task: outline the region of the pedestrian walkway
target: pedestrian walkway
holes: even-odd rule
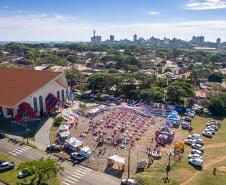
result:
[[[47,145],[48,146],[50,143],[50,130],[52,126],[54,120],[52,120],[54,119],[50,117],[42,126],[39,130],[35,135],[35,142],[41,146],[43,146],[43,149],[45,149]]]
[[[20,155],[25,152],[31,149],[32,147],[25,145],[21,146],[19,146],[15,148],[10,150],[8,153],[11,155],[16,156]]]
[[[62,175],[62,184],[67,185],[79,184],[79,180],[84,177],[92,170],[81,166],[79,166],[72,169],[74,170],[71,171],[64,171]]]

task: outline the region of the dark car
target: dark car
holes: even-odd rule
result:
[[[2,162],[4,163],[0,163],[0,171],[11,169],[13,169],[15,167],[15,163],[13,162]]]
[[[27,169],[25,169],[19,172],[17,177],[20,179],[25,178],[32,175],[31,174]]]
[[[48,145],[46,149],[46,152],[61,152],[61,146],[60,145],[52,144],[50,145]]]
[[[185,123],[181,124],[182,129],[185,130],[190,130],[191,127],[190,124],[186,124]]]

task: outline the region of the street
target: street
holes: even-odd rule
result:
[[[65,161],[61,164],[64,168],[63,172],[60,175],[61,180],[61,184],[66,185],[119,185],[120,183],[120,179],[113,177],[103,173],[98,172],[80,165],[77,165],[73,166],[72,163],[68,162],[69,161]],[[8,139],[1,139],[0,142],[0,151],[7,154],[24,161],[36,159],[43,157],[46,158],[51,156],[51,157],[55,158],[54,156],[46,153],[46,152],[32,148],[32,147],[20,143],[10,142],[9,143]]]

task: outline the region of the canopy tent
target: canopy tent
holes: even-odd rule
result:
[[[180,120],[180,118],[178,114],[176,113],[172,113],[168,115],[167,119],[170,120]]]
[[[68,139],[72,136],[71,135],[69,131],[65,131],[63,132],[59,132],[58,134],[60,138],[66,140],[64,139]]]
[[[108,157],[108,161],[109,160],[119,163],[123,165],[125,164],[125,158],[121,157],[117,155],[112,155],[114,156]]]
[[[22,120],[24,119],[22,118],[30,118],[34,119],[38,117],[36,113],[32,107],[31,106],[31,105],[25,102],[24,102],[20,104],[15,117],[16,121],[19,122]]]
[[[58,132],[62,132],[69,131],[69,126],[67,125],[62,125],[58,128]]]
[[[49,94],[46,98],[45,104],[46,102],[46,107],[47,111],[54,111],[60,108],[60,100],[52,94],[50,92]]]
[[[66,140],[66,143],[72,150],[76,150],[82,147],[83,145],[83,143],[74,137],[70,137],[70,138]]]

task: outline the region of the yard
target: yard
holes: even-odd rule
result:
[[[17,177],[19,170],[17,169],[18,167],[23,161],[19,160],[8,155],[0,152],[0,160],[10,161],[14,161],[16,166],[15,167],[13,170],[11,170],[4,172],[0,172],[0,180],[5,183],[7,184],[14,185],[21,184],[26,185],[31,184],[31,177],[28,177],[22,180],[18,179]],[[56,185],[60,185],[59,179],[57,178],[52,178],[46,183],[51,185],[53,184]]]
[[[203,137],[205,145],[204,162],[204,167],[202,171],[198,171],[188,164],[187,156],[190,152],[190,147],[185,147],[185,151],[181,162],[177,162],[171,169],[169,173],[170,185],[175,185],[179,184],[188,185],[192,184],[195,185],[217,185],[226,184],[226,153],[226,138],[225,134],[226,126],[226,119],[219,121],[222,126],[218,131],[214,137],[210,139]],[[156,184],[157,185],[164,184],[162,180],[166,173],[164,168],[167,163],[165,160],[165,163],[161,163],[157,168],[157,165],[151,167],[144,172],[136,175],[139,180],[139,184],[142,185]],[[206,126],[206,121],[213,119],[199,116],[196,116],[192,121],[192,125],[194,129],[194,133],[199,133],[199,134],[203,131]],[[217,169],[216,176],[213,175],[213,169],[215,166]]]

